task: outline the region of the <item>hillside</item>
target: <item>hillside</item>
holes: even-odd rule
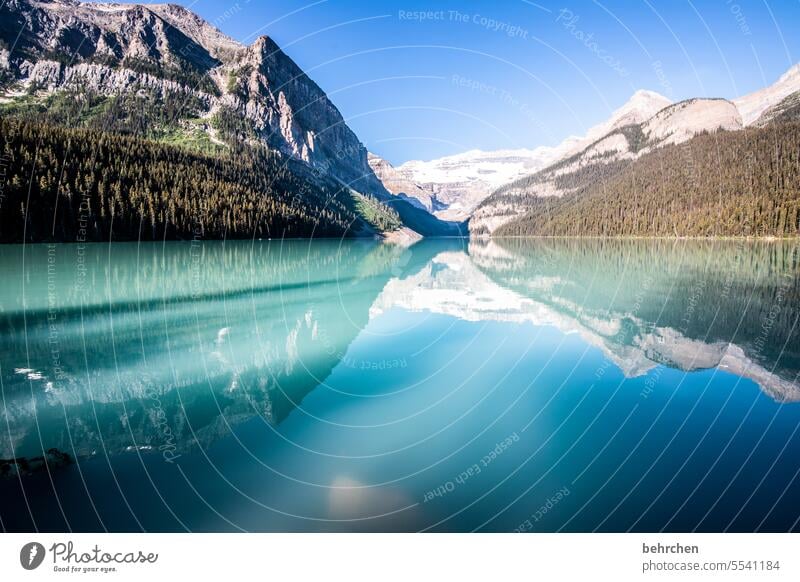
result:
[[[559,176],[554,179],[556,187],[571,190],[565,197],[530,196],[522,199],[528,213],[510,221],[496,231],[495,236],[800,236],[800,152],[796,146],[800,141],[800,123],[782,123],[745,131],[722,131],[702,134],[680,145],[669,145],[646,154],[632,162],[587,167],[583,171]]]
[[[536,173],[513,182],[498,189],[477,208],[470,221],[470,233],[480,236],[490,234],[500,227],[527,212],[530,198],[551,197],[569,197],[588,185],[607,179],[643,155],[672,144],[681,144],[700,133],[742,129],[741,118],[734,104],[724,99],[689,99],[664,107],[645,120],[619,125],[624,121],[633,121],[632,117],[622,117],[620,123],[604,124],[610,131],[603,135],[594,130],[589,133],[600,136],[578,152],[555,163]]]
[[[470,235],[487,236],[533,209],[560,205],[557,198],[570,198],[593,184],[600,185],[640,158],[669,145],[682,144],[701,134],[723,131],[737,131],[796,120],[800,93],[800,65],[794,65],[772,85],[732,100],[717,98],[691,98],[673,104],[658,94],[646,91],[637,91],[629,102],[613,113],[609,119],[588,131],[585,137],[576,141],[576,148],[540,170],[496,188],[475,210],[469,220]],[[684,152],[686,165],[693,164],[688,147]],[[547,202],[540,199],[547,197],[555,197]]]
[[[282,159],[264,147],[243,147],[234,154],[209,155],[132,136],[114,134],[95,129],[65,127],[4,118],[0,120],[0,142],[5,144],[4,157],[5,182],[0,209],[0,242],[143,240],[183,239],[353,236],[393,230],[401,226],[398,214],[370,196],[355,193],[331,182],[326,186],[303,179],[298,172],[289,171]]]

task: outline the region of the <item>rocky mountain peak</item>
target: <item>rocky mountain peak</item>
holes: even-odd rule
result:
[[[774,107],[786,98],[800,90],[800,62],[790,68],[773,84],[762,89],[732,100],[741,114],[744,125],[750,125],[754,123],[769,109]]]
[[[320,87],[267,35],[259,37],[239,55],[238,61],[229,66],[229,77],[234,85],[233,96],[229,99],[251,120],[262,139],[276,149],[332,175],[353,188],[383,194],[387,192],[369,168],[366,149],[347,125],[342,115]]]
[[[778,83],[785,83],[796,82],[800,77],[800,63],[797,63],[791,67],[779,78]]]
[[[647,90],[637,90],[624,105],[613,111],[609,119],[591,128],[586,135],[586,141],[591,142],[604,136],[610,132],[627,125],[638,124],[647,120],[664,108],[672,104],[671,100],[653,91]]]
[[[250,46],[254,50],[264,53],[281,52],[280,48],[278,46],[270,36],[266,35],[259,35]]]
[[[245,46],[229,37],[212,25],[189,10],[179,5],[171,4],[159,4],[147,5],[147,8],[155,13],[198,43],[206,47],[214,57],[224,61],[230,58]]]
[[[249,47],[238,43],[189,10],[176,4],[144,4],[77,2],[73,0],[12,0],[0,5],[0,75],[16,92],[33,90],[51,92],[75,85],[109,96],[144,90],[158,97],[175,92],[198,99],[202,109],[191,114],[209,118],[224,110],[246,122],[259,141],[287,156],[306,163],[339,180],[371,193],[388,194],[368,166],[366,150],[322,89],[268,36],[260,36]]]

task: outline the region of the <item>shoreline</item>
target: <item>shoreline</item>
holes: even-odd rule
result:
[[[736,241],[751,242],[800,242],[800,235],[791,237],[759,236],[678,237],[670,236],[609,236],[587,235],[580,236],[568,235],[483,236],[413,236],[406,232],[408,228],[379,235],[348,237],[291,237],[255,238],[205,238],[197,240],[191,239],[95,241],[44,241],[22,242],[0,242],[0,248],[6,247],[32,245],[71,245],[80,244],[85,245],[100,244],[104,245],[117,244],[155,244],[205,242],[239,243],[243,242],[258,243],[266,242],[327,241],[356,241],[395,244],[409,246],[427,240],[440,240],[453,239],[483,242],[506,240],[604,240],[675,241],[732,242]]]
[[[678,241],[685,240],[714,242],[712,241],[741,241],[764,242],[791,241],[800,241],[800,235],[788,237],[762,236],[716,236],[712,237],[690,236],[682,236],[680,237],[668,236],[635,235],[613,236],[585,235],[578,236],[572,235],[527,235],[523,236],[509,236],[469,237],[478,240],[526,239],[568,239],[579,240],[583,239],[602,240],[669,240]]]

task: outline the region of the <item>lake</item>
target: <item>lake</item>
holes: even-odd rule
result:
[[[7,460],[0,482],[0,523],[8,531],[782,531],[800,530],[800,245],[789,242],[581,240],[439,240],[403,247],[358,240],[187,242],[159,244],[33,245],[0,247],[0,382],[3,416],[0,426],[0,458]],[[52,448],[72,459],[35,469],[36,459]]]

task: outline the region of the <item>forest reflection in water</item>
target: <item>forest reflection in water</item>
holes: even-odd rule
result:
[[[91,481],[92,466],[149,466],[164,460],[199,478],[212,478],[196,464],[213,458],[215,471],[265,483],[264,464],[284,458],[283,477],[335,484],[337,516],[349,519],[371,503],[370,512],[394,511],[408,498],[423,498],[429,484],[449,478],[453,466],[436,460],[434,448],[419,453],[415,445],[458,427],[463,454],[483,452],[481,440],[489,422],[498,441],[521,433],[503,411],[524,417],[530,411],[607,384],[610,398],[622,389],[620,408],[652,406],[688,385],[700,399],[712,388],[750,383],[766,396],[755,411],[788,404],[786,426],[798,415],[800,357],[798,244],[786,242],[635,240],[503,239],[494,241],[444,239],[423,241],[408,248],[365,241],[299,241],[7,246],[0,249],[0,266],[9,283],[0,290],[0,359],[5,427],[0,438],[0,458],[35,458],[52,449],[68,453]],[[409,480],[402,496],[342,498],[342,490],[360,491],[366,481],[402,480],[401,469]],[[27,491],[68,488],[74,467],[52,472],[53,484],[30,476]],[[418,529],[436,522],[416,514],[404,523],[376,520],[385,529]],[[248,521],[252,529],[317,529],[307,523]],[[276,487],[296,513],[317,510],[290,497],[289,482]],[[161,530],[175,528],[156,517],[157,503],[143,499],[141,509]],[[556,391],[539,405],[524,401],[549,394],[543,386],[535,396],[528,389],[542,379]],[[595,390],[581,405],[609,406]],[[393,467],[383,466],[394,450],[407,451]],[[215,491],[219,504],[232,504],[231,492]],[[4,520],[26,520],[3,506]],[[476,401],[462,410],[452,395]],[[335,420],[347,409],[360,422]],[[514,394],[514,409],[497,393]],[[324,448],[325,464],[309,454]],[[477,517],[469,510],[458,530]],[[674,417],[680,422],[699,402]],[[522,520],[510,517],[503,529]],[[564,407],[562,423],[573,415]]]

